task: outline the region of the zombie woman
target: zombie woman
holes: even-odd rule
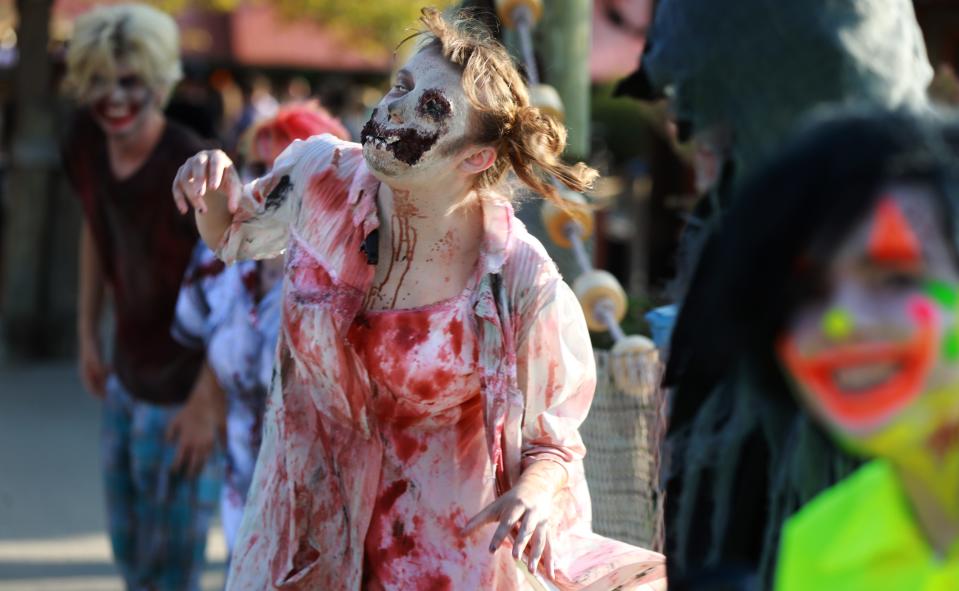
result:
[[[220,500],[221,519],[228,549],[232,550],[248,492],[259,447],[266,396],[271,379],[280,317],[282,258],[241,261],[227,268],[201,240],[196,247],[179,293],[173,327],[173,335],[187,346],[205,347],[208,362],[226,399],[226,468]],[[243,175],[253,179],[271,168],[276,157],[294,140],[329,133],[346,140],[349,135],[340,123],[315,104],[301,104],[282,108],[274,117],[258,123],[250,130],[244,151]]]
[[[404,66],[362,131],[362,147],[326,136],[292,144],[277,160],[272,173],[243,187],[230,161],[220,152],[199,153],[181,168],[173,190],[182,212],[192,203],[201,233],[224,260],[271,257],[286,249],[282,320],[277,365],[256,472],[227,585],[232,589],[537,589],[545,585],[564,589],[633,587],[663,583],[662,555],[594,535],[589,528],[589,499],[581,461],[585,451],[577,429],[593,398],[595,375],[590,342],[579,305],[538,242],[516,221],[502,181],[511,170],[527,187],[555,200],[549,174],[576,190],[584,190],[596,174],[584,165],[567,166],[558,159],[565,143],[564,130],[529,105],[526,88],[502,46],[477,30],[447,23],[436,11],[424,10],[422,46]]]
[[[890,114],[855,115],[819,124],[744,189],[715,240],[708,246],[692,289],[709,297],[689,300],[681,315],[673,351],[680,386],[705,380],[725,366],[744,372],[762,404],[802,409],[793,422],[766,426],[785,441],[780,470],[770,470],[767,482],[750,482],[774,502],[757,505],[756,511],[729,513],[735,499],[717,495],[712,506],[735,524],[762,520],[764,513],[793,515],[775,526],[762,551],[776,557],[775,588],[784,590],[949,589],[959,587],[959,315],[959,240],[956,233],[959,180],[955,166],[959,128]],[[823,429],[815,445],[799,439],[811,419]],[[685,327],[698,326],[697,338],[685,339]],[[841,479],[853,467],[853,458],[870,460]],[[822,490],[814,485],[831,479],[835,484]],[[737,478],[732,472],[715,478]]]

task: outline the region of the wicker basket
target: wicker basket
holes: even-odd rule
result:
[[[665,406],[660,384],[662,368],[657,351],[634,355],[628,362],[639,369],[638,376],[642,386],[638,395],[626,394],[616,387],[611,373],[609,352],[597,350],[597,390],[590,413],[580,429],[587,449],[585,468],[592,500],[594,532],[661,552],[663,543],[662,496],[659,481],[659,453],[665,429]]]

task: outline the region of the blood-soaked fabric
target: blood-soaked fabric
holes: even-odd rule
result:
[[[539,243],[527,233],[507,202],[491,198],[484,202],[485,236],[475,282],[463,296],[467,325],[416,327],[401,324],[425,317],[409,313],[359,314],[374,275],[361,246],[379,223],[375,204],[379,183],[365,168],[361,147],[326,135],[294,143],[277,159],[272,173],[244,188],[241,206],[218,251],[223,260],[272,257],[286,249],[283,306],[277,365],[264,423],[263,441],[227,584],[230,590],[346,590],[385,588],[424,589],[477,589],[474,579],[518,581],[517,566],[486,551],[496,524],[487,525],[468,537],[455,533],[472,512],[515,483],[525,465],[544,458],[561,463],[570,475],[567,484],[556,496],[550,545],[555,574],[551,582],[560,589],[610,589],[664,578],[663,556],[597,535],[590,530],[590,502],[582,465],[585,450],[577,430],[589,409],[595,386],[595,364],[580,306]],[[475,359],[475,375],[454,375],[452,368]],[[425,383],[423,372],[449,382],[449,390],[438,391],[433,382]],[[396,413],[387,412],[393,395],[406,397]],[[391,353],[371,364],[369,348]],[[436,464],[419,458],[445,455],[451,456]],[[427,525],[433,501],[443,501]],[[437,438],[421,439],[431,425]],[[443,539],[454,544],[439,554]],[[419,419],[406,425],[412,410]],[[475,337],[476,352],[467,349]]]
[[[259,451],[265,403],[271,380],[280,320],[281,285],[279,281],[261,295],[260,262],[242,261],[228,267],[200,240],[185,275],[177,303],[173,334],[181,343],[205,345],[208,363],[227,396],[225,472],[221,492],[220,517],[228,550],[232,550],[252,479],[256,457]]]
[[[360,313],[349,333],[350,340],[368,369],[371,380],[370,408],[385,442],[380,480],[365,544],[364,583],[367,589],[388,591],[414,589],[423,581],[432,581],[437,589],[456,581],[459,588],[507,591],[529,588],[506,546],[491,555],[486,549],[490,540],[480,536],[463,537],[461,530],[468,520],[495,499],[491,462],[483,435],[482,386],[478,369],[479,342],[467,292],[451,300],[419,309]]]
[[[185,347],[173,338],[170,331],[181,280],[198,237],[192,216],[180,216],[171,197],[171,186],[177,170],[185,160],[206,146],[190,132],[168,120],[161,138],[143,165],[131,176],[122,180],[115,178],[109,165],[105,135],[86,112],[76,117],[63,147],[63,163],[93,235],[101,265],[113,295],[116,323],[113,367],[119,379],[135,398],[158,404],[182,403],[188,396],[203,359],[203,350]]]

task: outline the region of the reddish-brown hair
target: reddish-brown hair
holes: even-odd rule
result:
[[[530,104],[527,87],[507,50],[477,20],[462,16],[449,22],[435,8],[423,8],[419,20],[423,28],[414,36],[425,38],[425,46],[438,48],[442,55],[462,71],[462,88],[474,112],[472,142],[497,147],[497,158],[493,165],[478,176],[475,187],[480,190],[498,186],[510,169],[530,189],[565,207],[569,205],[561,198],[552,182],[553,177],[572,190],[579,192],[588,190],[599,173],[582,162],[571,165],[562,162],[561,156],[566,144],[566,128]]]
[[[272,152],[278,153],[295,140],[328,133],[344,140],[350,140],[349,133],[338,119],[332,116],[315,101],[286,105],[280,108],[275,116],[256,124],[250,136],[250,142],[246,151],[249,158],[263,160],[267,165],[272,166],[271,155],[257,153],[258,148],[264,141],[268,141],[268,145],[280,148]]]

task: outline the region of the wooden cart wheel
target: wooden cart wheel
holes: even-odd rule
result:
[[[627,295],[618,281],[611,273],[601,270],[593,270],[580,275],[574,282],[572,288],[582,306],[589,330],[596,332],[602,332],[609,329],[603,318],[598,312],[597,306],[605,302],[611,306],[614,318],[619,323],[626,314],[628,304]]]

